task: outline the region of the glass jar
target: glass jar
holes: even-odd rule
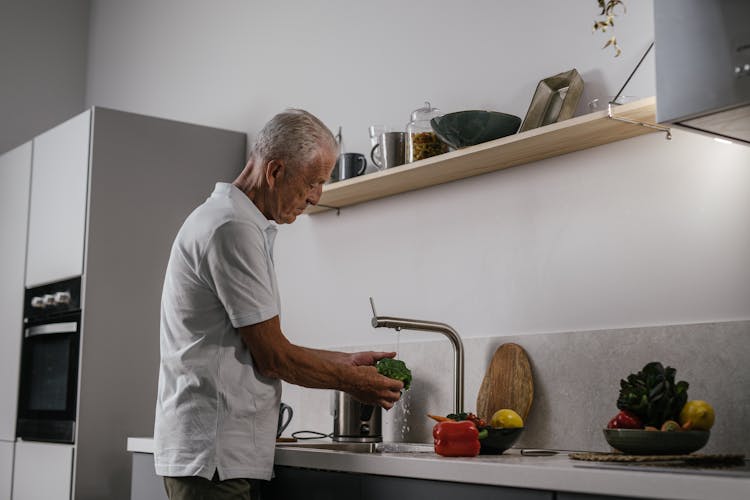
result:
[[[435,117],[440,116],[440,110],[432,107],[429,102],[425,102],[425,106],[415,110],[411,113],[411,121],[406,125],[407,141],[407,161],[412,162],[427,158],[448,152],[448,146],[440,140],[433,130],[430,124],[430,120]]]

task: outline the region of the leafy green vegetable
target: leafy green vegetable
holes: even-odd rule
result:
[[[403,361],[390,358],[385,358],[378,361],[377,366],[378,373],[390,378],[402,381],[404,384],[404,389],[409,390],[412,379],[412,375],[410,370]]]
[[[469,415],[469,413],[463,412],[459,413],[452,413],[447,415],[446,418],[448,418],[452,420],[460,421],[467,420]]]
[[[680,412],[687,400],[687,390],[689,385],[686,381],[675,382],[676,369],[669,367],[664,368],[660,362],[650,362],[639,373],[628,375],[627,380],[621,380],[620,384],[621,388],[617,403],[618,409],[631,411],[641,418],[645,426],[653,426],[659,428],[666,420],[677,420]]]

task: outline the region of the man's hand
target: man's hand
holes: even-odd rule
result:
[[[356,366],[356,375],[352,381],[351,385],[344,390],[349,393],[356,399],[366,404],[377,405],[389,410],[400,399],[403,386],[403,382],[383,376],[377,370],[374,366]]]
[[[396,356],[396,352],[382,352],[366,351],[364,352],[358,352],[350,354],[350,363],[354,366],[362,366],[375,365],[380,360],[386,358],[392,358]]]

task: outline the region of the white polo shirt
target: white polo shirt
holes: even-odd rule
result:
[[[273,245],[277,230],[276,224],[267,220],[243,192],[231,184],[218,182],[211,196],[186,219],[173,244],[162,293],[160,342],[161,356],[155,424],[155,469],[159,476],[199,476],[210,479],[217,469],[220,479],[242,478],[271,479],[281,386],[279,380],[264,377],[256,371],[251,355],[238,334],[237,328],[262,322],[280,314],[280,303],[273,262]]]

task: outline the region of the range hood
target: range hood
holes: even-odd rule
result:
[[[656,118],[659,123],[668,124],[750,145],[750,0],[654,0],[655,59],[656,69]]]

